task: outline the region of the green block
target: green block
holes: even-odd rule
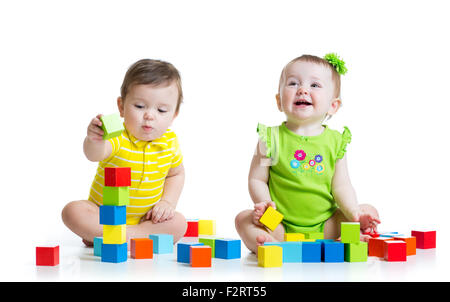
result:
[[[128,186],[124,187],[116,187],[104,186],[103,189],[103,205],[120,206],[128,205],[129,203],[129,188]]]
[[[124,129],[123,123],[119,115],[120,114],[114,113],[116,114],[105,115],[107,116],[102,116],[100,119],[102,123],[101,127],[104,132],[103,139],[106,140],[120,135]]]
[[[211,254],[214,259],[215,257],[215,238],[198,238],[199,243],[203,243],[203,244],[211,247]]]
[[[359,242],[357,243],[345,243],[344,246],[344,258],[346,262],[366,262],[368,258],[368,243],[366,242]]]
[[[358,222],[342,222],[341,225],[341,242],[344,243],[356,243],[360,242],[360,223]]]
[[[324,233],[322,232],[307,232],[309,233],[305,233],[305,238],[308,239],[324,239]]]

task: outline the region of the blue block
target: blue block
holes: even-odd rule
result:
[[[100,224],[103,225],[121,225],[126,224],[126,206],[113,206],[104,205],[100,206]]]
[[[321,262],[321,243],[319,242],[302,242],[302,262]]]
[[[193,246],[204,245],[203,243],[199,243],[191,242],[193,243],[187,242],[181,242],[177,244],[177,262],[188,263],[190,263],[190,247]]]
[[[104,262],[118,263],[127,261],[127,255],[128,257],[127,248],[127,244],[126,242],[122,244],[102,244],[101,261]]]
[[[385,232],[387,233],[382,233],[381,232],[380,237],[388,237],[390,238],[399,236],[403,236],[404,235],[397,233],[399,232]]]
[[[241,257],[241,240],[229,239],[216,239],[215,242],[215,256],[216,258],[227,259],[237,259]]]
[[[173,253],[173,235],[167,234],[153,234],[149,235],[149,238],[153,240],[153,252],[156,254],[162,254]]]
[[[341,242],[330,241],[332,242],[322,242],[321,246],[322,254],[322,261],[325,262],[344,262],[344,244]]]
[[[95,237],[93,242],[94,248],[94,256],[101,256],[101,251],[103,240],[103,238],[101,237]]]
[[[302,242],[265,242],[264,245],[274,245],[282,247],[283,251],[283,263],[297,263],[302,262]]]

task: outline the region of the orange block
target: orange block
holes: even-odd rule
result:
[[[411,236],[411,237],[404,236],[400,236],[398,237],[393,237],[394,240],[401,240],[406,242],[406,248],[407,256],[414,255],[416,255],[416,237]]]
[[[369,239],[368,248],[368,256],[384,257],[384,242],[388,240],[393,240],[393,238],[387,237],[377,237],[375,238],[371,238]]]
[[[190,249],[190,259],[191,267],[211,267],[211,259],[212,251],[210,246],[204,245],[201,245],[197,246],[191,246]]]
[[[148,238],[132,238],[130,241],[131,246],[130,249],[130,253],[132,258],[137,259],[152,259],[153,257],[153,240],[152,240]]]

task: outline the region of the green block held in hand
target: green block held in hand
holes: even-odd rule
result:
[[[120,114],[114,113],[116,114],[105,115],[107,116],[102,116],[100,119],[102,123],[101,127],[104,132],[103,139],[106,140],[120,135],[124,129],[123,123],[119,115]]]

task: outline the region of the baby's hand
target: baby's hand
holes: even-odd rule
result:
[[[103,141],[103,136],[104,132],[101,128],[102,124],[100,118],[103,114],[99,114],[94,118],[92,119],[87,129],[87,137],[92,141],[96,142]]]
[[[254,206],[253,219],[253,223],[258,226],[263,226],[260,221],[259,221],[262,216],[268,207],[270,206],[276,209],[276,206],[274,202],[273,201],[269,201],[267,202],[260,202],[255,204]]]
[[[382,222],[379,219],[379,217],[371,213],[367,213],[361,211],[355,215],[355,222],[360,222],[360,228],[363,234],[364,233],[376,233],[377,229],[377,225]]]
[[[156,223],[160,223],[169,220],[173,218],[175,213],[175,209],[172,204],[165,200],[161,200],[151,209],[146,214],[146,219],[151,221],[156,224]]]

